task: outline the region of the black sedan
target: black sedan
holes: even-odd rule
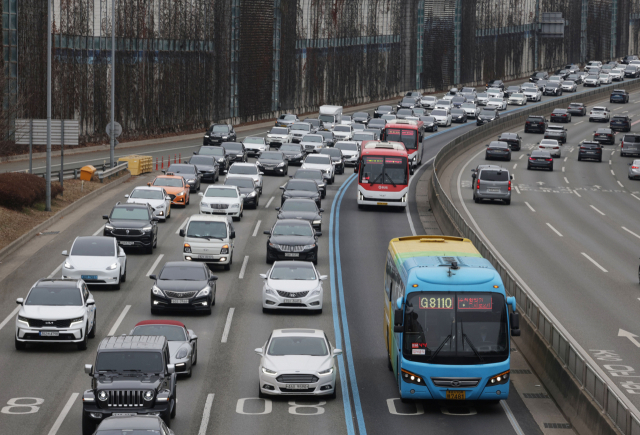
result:
[[[278,211],[277,219],[294,219],[305,220],[309,222],[316,231],[321,231],[322,223],[322,218],[321,214],[324,210],[318,207],[314,200],[306,199],[289,199],[280,207],[278,207],[274,210]]]
[[[587,112],[587,108],[585,104],[583,103],[570,103],[567,109],[567,112],[572,115],[585,116]]]
[[[260,190],[253,178],[245,176],[227,176],[223,185],[237,186],[243,198],[243,206],[257,209],[259,202]]]
[[[580,145],[578,156],[578,161],[586,160],[589,159],[596,160],[600,162],[602,161],[602,147],[599,142],[591,141],[583,141]]]
[[[522,144],[522,138],[516,133],[512,133],[506,132],[499,135],[498,141],[507,143],[512,151],[520,151]]]
[[[480,126],[498,119],[500,117],[497,109],[483,107],[476,119],[476,125]]]
[[[556,108],[558,109],[554,109],[550,116],[550,122],[562,122],[567,123],[571,122],[571,115],[568,110],[569,109]]]
[[[529,82],[536,83],[540,80],[547,80],[549,77],[548,73],[543,71],[538,71],[540,72],[534,72],[530,78],[529,77]]]
[[[285,185],[280,187],[283,191],[281,198],[281,206],[289,199],[309,199],[314,200],[319,209],[321,206],[321,192],[316,183],[312,180],[292,180],[294,179],[288,181]]]
[[[419,106],[419,97],[414,97],[406,96],[397,104],[397,109],[406,108],[412,109]]]
[[[466,111],[460,108],[454,108],[451,110],[451,114],[452,118],[451,121],[454,123],[466,123],[468,120]]]
[[[374,118],[378,118],[386,114],[393,114],[394,110],[392,106],[386,105],[380,105],[382,106],[378,106],[374,112]]]
[[[149,278],[155,281],[151,291],[151,314],[159,314],[163,311],[182,311],[203,312],[211,315],[211,306],[215,305],[216,285],[217,276],[213,275],[205,263],[185,261],[166,262],[158,275],[150,275]]]
[[[368,123],[371,118],[370,114],[367,112],[355,112],[352,116],[352,122],[357,123],[368,124]]]
[[[616,89],[614,90],[613,90],[610,96],[610,103],[628,103],[629,101],[629,94],[626,90],[622,89]]]
[[[266,151],[261,154],[256,163],[259,170],[265,174],[269,173],[283,176],[288,174],[289,161],[282,150],[282,147],[290,144],[283,144],[279,151]],[[292,144],[297,146],[301,149],[301,145],[297,144]]]
[[[434,132],[438,130],[438,125],[437,127],[436,119],[432,116],[422,116],[418,119],[423,122],[425,130],[426,131]]]
[[[319,154],[329,155],[330,156],[335,169],[335,174],[344,174],[345,168],[345,160],[341,150],[334,148],[325,148],[320,150]]]
[[[505,91],[505,97],[509,98],[512,94],[517,93],[521,93],[522,91],[521,87],[518,85],[514,85],[516,86],[509,86]]]
[[[200,190],[201,184],[201,175],[197,170],[195,165],[191,164],[172,164],[167,170],[162,172],[168,175],[170,174],[182,176],[190,187],[190,192],[195,192]]]
[[[579,85],[583,83],[583,79],[581,75],[577,73],[573,73],[568,76],[567,79],[574,82],[577,85]]]
[[[289,178],[296,179],[313,180],[317,185],[320,191],[323,199],[326,195],[326,189],[327,179],[320,169],[300,169],[292,176]]]
[[[207,156],[211,156],[215,157],[219,166],[219,173],[223,173],[227,172],[231,164],[229,155],[227,155],[223,147],[217,146],[202,146],[198,151],[193,153],[195,155]]]
[[[195,165],[197,170],[201,177],[201,181],[211,183],[215,183],[219,178],[219,165],[217,161],[216,157],[212,156],[202,155],[195,155],[189,160],[189,164]]]
[[[561,96],[562,94],[561,82],[550,81],[546,83],[546,85],[543,94],[547,96]]]
[[[467,101],[466,97],[459,95],[460,96],[456,96],[451,99],[452,106],[455,108],[459,108]]]
[[[611,118],[610,123],[610,129],[613,130],[625,132],[631,132],[631,118],[626,115],[616,115]]]
[[[218,145],[224,142],[235,142],[237,138],[236,133],[231,125],[225,124],[214,124],[205,132],[203,141],[203,145]]]
[[[309,222],[304,220],[290,219],[277,220],[270,231],[264,231],[264,233],[270,236],[267,242],[266,263],[271,264],[277,260],[301,260],[312,261],[316,266],[318,261],[318,252],[317,239],[322,233],[314,230]]]
[[[369,128],[384,129],[387,121],[383,119],[377,118],[372,118],[367,125]]]
[[[486,89],[493,88],[499,89],[504,92],[505,86],[502,80],[495,79],[490,81],[486,84]]]
[[[225,149],[225,153],[230,156],[229,157],[232,164],[234,161],[243,162],[247,162],[248,157],[246,149],[242,143],[230,142],[224,142],[221,146]]]
[[[306,154],[302,145],[293,143],[284,143],[279,149],[280,152],[284,154],[285,159],[287,160],[290,165],[301,165],[303,161]]]
[[[511,150],[507,142],[497,141],[493,141],[486,145],[485,160],[502,160],[511,161]]]
[[[600,128],[593,132],[593,140],[603,144],[615,145],[615,133],[612,129],[608,128]]]
[[[535,150],[530,154],[528,154],[529,157],[527,165],[527,170],[534,169],[547,169],[553,172],[553,159],[548,151],[539,150]]]

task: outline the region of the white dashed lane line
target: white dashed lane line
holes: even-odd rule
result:
[[[583,123],[585,121],[580,121],[575,124],[576,125]]]
[[[57,434],[65,419],[78,397],[80,393],[73,393],[66,404],[56,420],[53,425],[48,434],[49,435],[55,435]]]
[[[546,225],[560,237],[563,237],[563,235],[549,223],[546,223]]]
[[[212,406],[215,395],[212,393],[208,395],[205,403],[204,410],[198,435],[206,435]]]
[[[518,164],[516,163],[515,165],[514,163],[513,170],[515,170]]]
[[[227,342],[230,331],[233,315],[235,310],[232,306],[229,310],[222,337],[221,341],[222,343],[226,343]]]
[[[525,155],[523,154],[518,158],[521,159],[525,157]]]
[[[640,235],[639,235],[634,232],[623,226],[621,228],[634,236],[639,239],[640,239]]]
[[[164,256],[164,254],[160,254],[151,267],[146,275],[147,277],[153,274],[154,271]]]
[[[567,177],[564,177],[565,182],[568,184],[569,184],[569,179],[568,181]]]
[[[515,189],[518,194],[520,194],[520,190],[519,190],[518,186],[514,186]]]
[[[256,224],[254,231],[252,235],[254,237],[256,237],[257,234],[261,224],[261,220],[258,220],[258,222]]]
[[[619,185],[619,186],[624,188],[624,186],[618,179],[617,182]]]
[[[565,157],[564,160],[564,162],[567,162],[568,157]]]
[[[581,197],[581,195],[575,190],[572,191],[579,197]]]
[[[97,231],[92,234],[94,236],[98,236],[98,234],[102,233],[104,229],[104,225],[102,225]]]
[[[606,269],[599,264],[592,258],[590,256],[583,252],[580,253],[591,262],[602,271],[606,273],[608,272]]]
[[[114,336],[116,333],[118,328],[125,317],[127,313],[130,309],[132,305],[126,305],[120,315],[107,335],[110,336]]]
[[[598,209],[593,205],[590,205],[590,207],[603,216],[605,216],[605,213],[604,213]]]
[[[529,209],[533,212],[535,212],[535,210],[529,203],[525,201],[525,203]]]
[[[271,197],[265,206],[265,208],[268,208],[271,204],[275,197]]]
[[[245,273],[249,258],[248,254],[247,256],[244,257],[244,259],[239,275],[239,279],[243,279]]]

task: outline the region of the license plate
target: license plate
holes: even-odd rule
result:
[[[119,243],[120,245],[129,246],[134,245],[134,242],[130,241],[120,241]]]
[[[97,280],[97,275],[81,275],[81,278],[84,280]]]
[[[189,302],[189,300],[187,299],[171,299],[171,303],[174,304],[188,304]]]
[[[585,153],[587,154],[594,154],[596,153],[592,151],[588,151],[588,152]]]
[[[135,416],[138,414],[132,413],[112,413],[112,416],[120,417],[131,416]]]
[[[287,303],[301,303],[301,299],[285,299],[284,302]]]
[[[389,204],[385,202],[378,202],[377,205],[385,205],[385,206]]]
[[[60,333],[57,331],[40,331],[39,335],[42,336],[55,337],[59,336]]]
[[[214,256],[212,255],[199,255],[198,258],[201,259],[214,259]]]
[[[446,399],[449,400],[465,400],[466,398],[466,392],[464,391],[453,391],[447,390],[446,393]]]
[[[285,257],[299,257],[299,253],[285,253]]]
[[[536,159],[539,161],[543,162],[547,159]]]
[[[490,188],[489,189],[488,187],[487,192],[494,193],[499,193],[500,191],[500,189]]]
[[[297,390],[305,390],[309,388],[310,387],[306,384],[286,384],[286,386],[284,386],[288,389]]]

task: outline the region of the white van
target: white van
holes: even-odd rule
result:
[[[322,127],[327,130],[332,130],[336,124],[341,124],[343,107],[342,106],[324,105],[320,106],[319,113],[319,120],[322,124]]]
[[[183,257],[185,261],[197,261],[212,264],[218,264],[223,265],[225,270],[229,270],[232,264],[235,232],[229,217],[225,216],[207,215],[197,214],[190,217],[184,229],[180,229],[180,236],[184,238],[183,243]]]

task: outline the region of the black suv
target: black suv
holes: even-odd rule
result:
[[[224,142],[235,142],[237,138],[236,133],[231,125],[225,124],[214,124],[204,133],[203,145],[218,145]]]
[[[224,148],[216,146],[202,146],[197,152],[193,152],[194,155],[213,156],[217,159],[217,162],[219,166],[219,173],[223,173],[228,171],[228,169],[231,164],[229,156],[225,152]]]
[[[611,94],[610,97],[610,103],[628,103],[629,101],[629,93],[624,89],[614,89]]]
[[[505,132],[500,135],[497,140],[502,142],[506,142],[509,146],[512,151],[520,151],[522,144],[522,139],[517,133],[513,133]]]
[[[544,116],[529,116],[525,122],[524,133],[533,132],[539,132],[544,133],[546,130],[548,122]]]
[[[175,366],[170,363],[170,353],[167,339],[163,336],[111,336],[104,338],[98,346],[95,365],[86,364],[84,369],[91,377],[91,388],[83,393],[83,404],[82,423],[83,435],[92,435],[100,421],[115,414],[152,415],[159,415],[168,427],[176,414],[176,381]]]
[[[103,219],[107,220],[103,232],[103,236],[115,237],[120,246],[144,248],[148,254],[152,254],[154,249],[157,245],[157,235],[158,233],[157,222],[159,218],[154,216],[152,207],[148,204],[122,204],[118,202],[109,215],[103,215]]]
[[[621,61],[622,64],[629,64],[631,61],[640,59],[635,55],[628,55],[624,57],[623,57]]]
[[[489,81],[486,85],[486,89],[493,88],[499,89],[502,91],[506,90],[505,89],[505,86],[502,80],[497,79]]]
[[[578,161],[589,159],[594,159],[600,162],[602,161],[602,147],[600,143],[595,141],[584,141],[580,144],[578,156]]]

